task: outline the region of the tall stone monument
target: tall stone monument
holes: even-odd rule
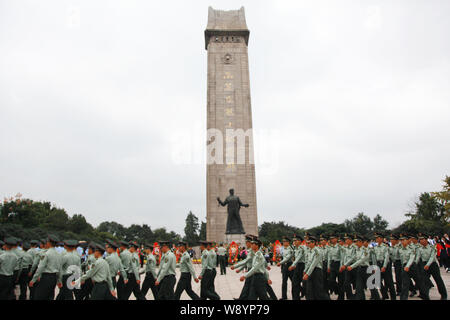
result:
[[[215,10],[209,6],[208,17],[208,23],[205,33],[205,47],[208,52],[207,75],[207,118],[208,140],[207,189],[207,241],[226,242],[236,241],[244,244],[244,236],[243,232],[232,234],[226,231],[229,215],[227,208],[218,204],[217,197],[226,198],[230,189],[234,189],[235,193],[247,206],[241,209],[239,213],[245,233],[257,235],[258,231],[254,155],[252,136],[252,116],[249,81],[248,51],[249,31],[246,24],[244,8],[229,11]],[[223,139],[223,144],[218,140]]]

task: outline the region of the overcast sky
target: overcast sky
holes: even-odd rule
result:
[[[95,226],[101,222],[114,220],[125,225],[147,223],[153,228],[163,227],[183,234],[185,216],[191,210],[204,221],[206,217],[206,170],[203,149],[206,139],[206,87],[207,53],[203,46],[209,4],[215,9],[234,10],[244,6],[250,35],[249,60],[254,132],[268,132],[269,142],[254,145],[261,164],[256,163],[258,222],[283,220],[290,224],[307,228],[326,222],[340,223],[361,211],[372,217],[379,213],[394,227],[404,220],[404,215],[420,192],[440,190],[443,178],[450,173],[450,36],[450,1],[298,1],[146,1],[142,0],[30,1],[0,0],[0,197],[12,196],[19,192],[26,198],[49,201],[68,210],[69,215],[81,213]],[[180,161],[180,135],[186,140],[184,152],[194,156]],[[266,157],[267,145],[272,151]]]

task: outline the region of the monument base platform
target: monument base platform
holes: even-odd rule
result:
[[[234,241],[234,242],[239,244],[241,246],[245,246],[245,234],[225,234],[225,239],[226,243],[230,244],[230,243]]]

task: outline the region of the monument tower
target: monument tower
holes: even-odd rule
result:
[[[205,47],[207,51],[207,103],[208,157],[210,157],[211,147],[214,143],[216,158],[219,151],[223,151],[223,157],[211,163],[208,159],[207,170],[207,241],[225,242],[235,241],[244,243],[244,234],[226,234],[227,209],[218,205],[216,197],[227,197],[230,189],[234,189],[239,198],[250,206],[240,210],[240,215],[245,233],[257,235],[258,231],[254,155],[252,139],[252,116],[249,80],[248,49],[249,31],[246,24],[244,8],[228,11],[216,10],[209,6],[208,13],[208,23],[205,33]],[[243,141],[239,136],[229,136],[229,133],[245,133]],[[219,137],[213,132],[222,132],[223,143],[219,143]],[[239,162],[239,153],[244,157]],[[245,143],[239,145],[239,139]]]

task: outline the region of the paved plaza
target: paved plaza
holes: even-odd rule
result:
[[[220,275],[220,269],[217,267],[217,274],[215,284],[216,291],[223,300],[230,300],[239,297],[244,282],[240,282],[239,279],[242,273],[237,273],[229,268],[228,267],[226,275]],[[273,289],[278,298],[281,298],[281,288],[282,280],[280,267],[273,265],[269,271]],[[446,273],[444,269],[440,268],[442,277],[446,286],[448,292],[450,292],[450,273]],[[439,300],[440,296],[438,292],[433,280],[432,281],[435,286],[430,289],[430,298],[433,300]],[[200,283],[196,283],[192,281],[193,290],[198,294],[200,294]],[[292,299],[290,281],[288,281],[288,299]],[[201,265],[196,264],[194,267],[198,275],[201,270]],[[181,299],[190,299],[185,292],[181,295]],[[149,292],[146,297],[148,299],[153,299],[153,295]],[[366,290],[367,299],[370,297],[370,292]],[[422,300],[416,296],[410,300]],[[337,299],[337,296],[332,295],[332,300]],[[179,276],[178,269],[177,271],[177,281]],[[130,299],[135,299],[132,294]]]
[[[215,288],[222,300],[232,300],[235,298],[239,297],[242,288],[244,283],[239,280],[242,273],[237,273],[229,268],[228,267],[226,275],[220,275],[220,270],[217,268],[218,273],[215,280]],[[280,268],[273,264],[270,271],[269,271],[273,289],[278,298],[281,298],[281,288],[282,280]],[[446,273],[443,268],[440,268],[442,277],[446,286],[448,292],[450,292],[450,273]],[[439,300],[440,296],[438,292],[433,280],[432,281],[435,286],[430,289],[430,296],[431,300]],[[200,283],[195,283],[192,279],[192,289],[200,296]],[[288,281],[288,289],[287,293],[289,301],[292,298],[290,281]],[[198,276],[201,270],[201,264],[194,264],[194,268]],[[150,289],[146,296],[146,299],[151,300],[155,299],[154,298]],[[180,299],[185,300],[190,300],[189,296],[184,291]],[[370,298],[370,294],[368,290],[366,290],[366,295],[367,299]],[[130,300],[135,300],[135,296],[131,293]],[[177,269],[177,283],[180,275],[179,271]],[[334,301],[338,297],[334,295],[330,298]],[[416,296],[410,300],[422,300]],[[59,289],[56,287],[55,298],[58,293]],[[17,297],[19,294],[18,287],[17,286],[16,291]],[[144,274],[141,278],[142,283],[144,279]]]

